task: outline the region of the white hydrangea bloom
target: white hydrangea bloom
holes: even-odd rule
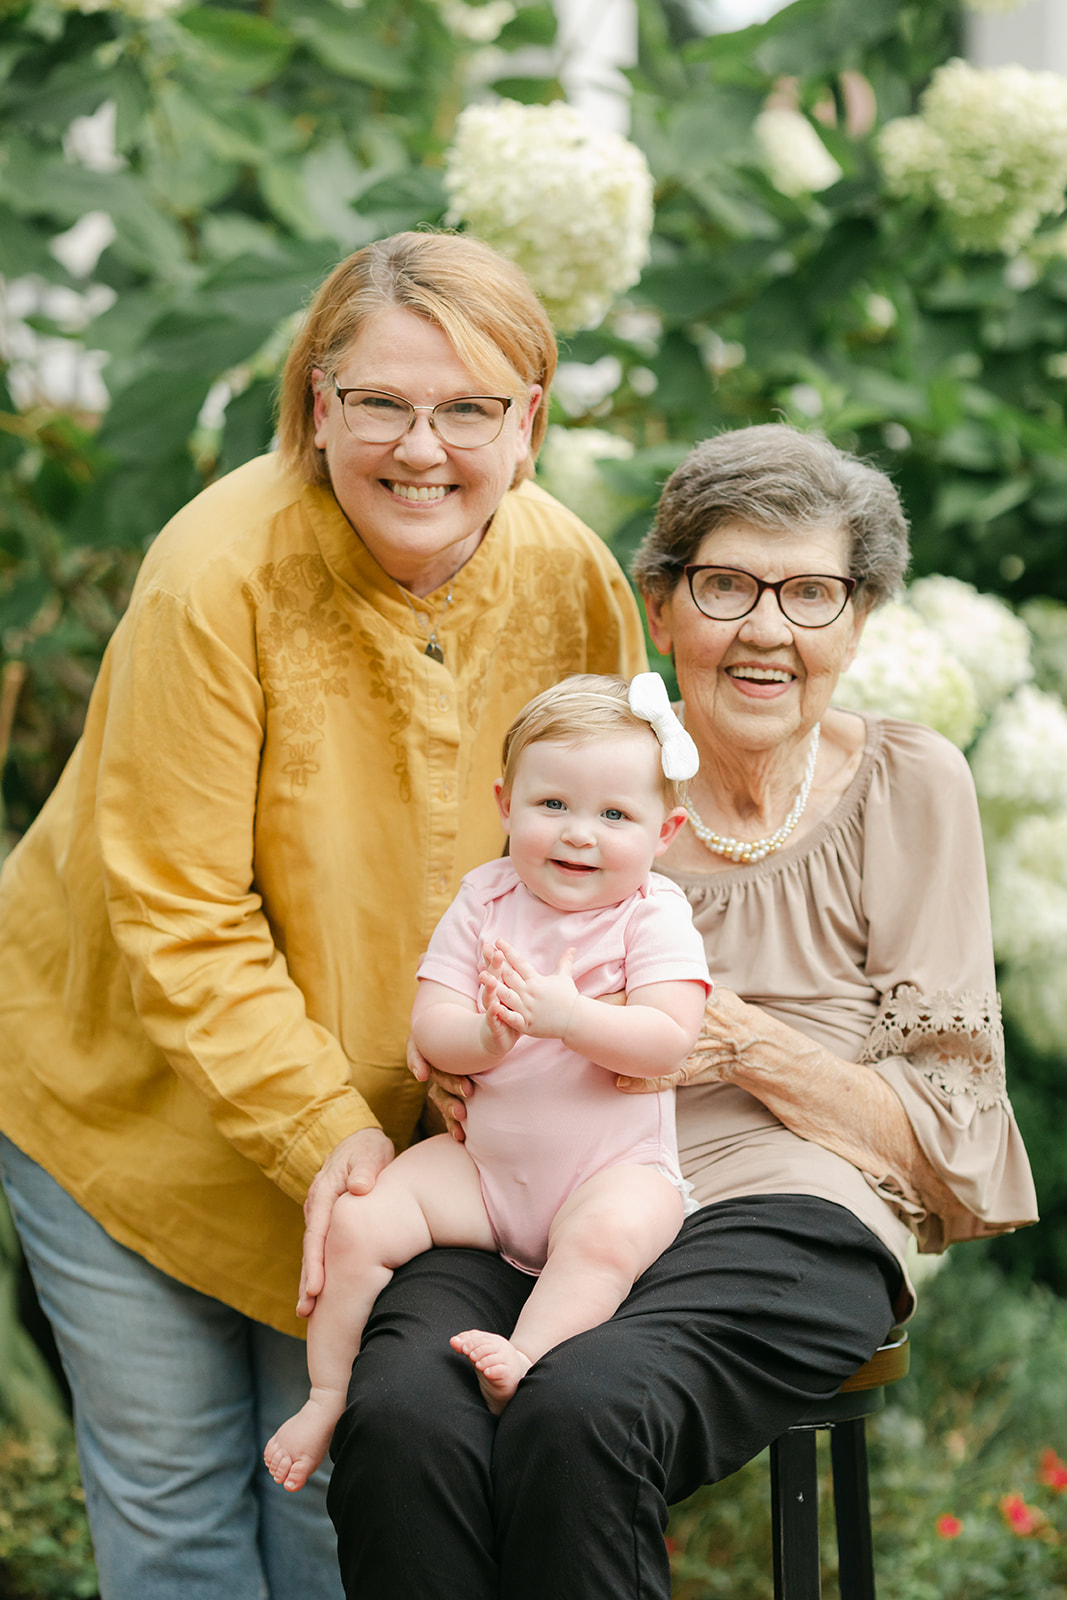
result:
[[[570,415],[577,416],[589,413],[602,406],[619,387],[623,379],[623,367],[616,356],[608,354],[591,363],[573,362],[561,362],[557,368],[553,384],[553,396]]]
[[[1031,638],[1025,623],[997,596],[981,593],[971,585],[951,576],[933,575],[915,581],[908,589],[908,602],[941,637],[957,660],[968,670],[977,692],[979,713],[986,716],[1006,696],[1034,676],[1030,656]]]
[[[507,100],[468,106],[457,119],[455,139],[446,157],[445,186],[451,200],[450,223],[461,222],[523,267],[558,329],[567,333],[598,325],[614,299],[637,282],[648,256],[653,217],[653,183],[644,155],[625,137],[600,130],[567,104],[527,105]]]
[[[549,427],[538,459],[537,480],[544,489],[558,499],[604,538],[609,538],[630,509],[629,502],[610,488],[597,468],[597,461],[609,459],[627,460],[633,456],[634,446],[629,440],[600,428],[568,428],[554,424]]]
[[[1032,815],[1021,820],[1007,837],[989,851],[990,897],[996,958],[1013,966],[1022,966],[1054,956],[1067,960],[1067,810],[1050,815]]]
[[[1067,810],[1067,709],[1058,697],[1025,683],[1009,698],[998,704],[969,758],[976,787],[986,819],[999,829],[1022,813]]]
[[[476,43],[489,44],[496,40],[501,31],[516,16],[516,7],[511,0],[487,0],[486,4],[478,6],[467,5],[464,0],[436,0],[443,19],[449,29],[456,35]]]
[[[780,107],[766,109],[756,117],[753,129],[767,173],[775,187],[784,194],[795,197],[818,192],[837,182],[842,177],[842,169],[831,155],[808,119],[796,110]]]
[[[854,663],[839,681],[834,699],[842,707],[878,712],[930,725],[962,749],[972,740],[978,718],[977,695],[969,673],[954,656],[942,638],[905,602],[893,601],[875,611],[868,620]]]
[[[1044,218],[1063,211],[1067,186],[1067,78],[1053,72],[1033,72],[1016,65],[982,69],[956,59],[937,69],[923,96],[919,116],[890,121],[879,135],[879,152],[889,191],[941,206],[962,249],[1018,253]]]

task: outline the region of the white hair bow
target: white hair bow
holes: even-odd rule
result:
[[[696,745],[672,709],[663,679],[655,671],[635,675],[629,686],[629,705],[635,715],[650,724],[660,744],[663,772],[668,779],[678,782],[693,778],[699,767],[699,757]]]

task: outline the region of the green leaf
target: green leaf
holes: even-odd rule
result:
[[[680,172],[693,171],[715,172],[723,162],[739,161],[756,162],[758,154],[752,130],[754,120],[761,107],[761,97],[745,89],[708,84],[698,97],[685,101],[669,113],[665,123],[665,133],[674,152]]]
[[[180,12],[177,21],[202,47],[202,61],[209,71],[229,89],[252,90],[268,83],[279,74],[294,49],[293,36],[264,17],[240,11],[201,6]]]
[[[964,419],[943,433],[938,442],[937,452],[940,459],[952,465],[976,472],[987,472],[1002,465],[1002,456],[996,431],[973,419]]]
[[[495,42],[500,49],[511,50],[524,46],[535,46],[546,47],[555,44],[558,33],[558,19],[551,4],[538,3],[521,5],[513,19],[502,29]]]
[[[290,241],[279,245],[275,257],[245,254],[226,262],[205,280],[202,290],[202,305],[212,313],[219,312],[245,323],[277,325],[282,319],[301,308],[326,271],[335,263],[334,252],[320,243]]]
[[[653,304],[673,320],[695,320],[707,316],[727,300],[733,291],[733,282],[722,278],[716,264],[703,265],[687,260],[670,265],[647,267],[641,278],[638,292],[641,298]]]
[[[0,594],[0,636],[11,629],[23,629],[29,626],[52,594],[52,584],[34,566],[26,576],[16,581],[11,589]]]
[[[201,241],[205,255],[220,262],[234,259],[242,255],[261,255],[269,259],[276,259],[279,246],[279,232],[269,224],[240,212],[226,212],[217,210],[206,214],[201,225]]]
[[[796,0],[759,29],[745,30],[751,37],[751,59],[771,80],[781,75],[808,77],[838,72],[843,66],[859,65],[863,53],[876,43],[894,37],[899,24],[900,0],[865,0],[859,5],[853,0]]]
[[[156,323],[152,330],[151,345],[153,362],[167,374],[189,373],[198,377],[202,397],[213,381],[229,368],[251,357],[274,328],[274,321],[268,318],[251,319],[247,315],[240,320],[229,314],[213,314],[195,301],[189,309],[171,312]]]
[[[490,86],[495,94],[522,104],[549,104],[563,97],[563,89],[559,79],[554,76],[504,76],[494,79]]]
[[[161,371],[143,376],[113,397],[97,439],[99,448],[119,463],[146,463],[166,452],[171,454],[181,449],[191,433],[210,386],[210,378],[201,370],[185,370],[178,372]]]
[[[261,167],[257,175],[257,181],[263,201],[274,219],[291,234],[303,240],[322,240],[330,237],[329,230],[310,202],[304,178],[303,162],[292,158],[269,161]]]
[[[59,136],[76,116],[91,115],[107,100],[113,97],[116,85],[110,72],[101,71],[99,63],[91,58],[61,61],[42,82],[16,80],[6,85],[5,96],[9,113],[24,128]]]
[[[156,102],[156,122],[159,130],[158,143],[164,155],[169,149],[181,150],[189,144],[201,144],[222,161],[257,164],[262,157],[262,148],[238,126],[233,125],[224,114],[218,115],[200,100],[177,84],[161,85]]]
[[[270,445],[274,429],[274,408],[275,382],[260,379],[231,401],[227,407],[221,452],[215,471],[220,475],[267,451]]]
[[[874,420],[907,419],[921,418],[926,412],[926,394],[921,386],[901,380],[891,374],[872,367],[851,365],[846,373],[850,397],[863,407],[869,409]]]
[[[1004,481],[995,487],[969,480],[957,479],[944,484],[938,493],[934,511],[935,523],[943,529],[966,523],[982,525],[988,524],[1026,501],[1034,490],[1030,477],[1017,477]]]
[[[36,228],[6,206],[0,205],[0,274],[10,279],[34,272],[45,277],[67,276],[47,247],[53,230]]]
[[[354,159],[346,143],[339,137],[315,149],[303,159],[301,175],[306,201],[323,234],[334,239],[342,249],[349,250],[368,241],[366,227],[352,210],[352,203],[375,175],[366,173]]]
[[[345,16],[320,8],[302,8],[288,18],[292,31],[323,66],[342,76],[380,88],[397,90],[409,87],[413,81],[411,70],[397,49],[378,38],[356,12]]]

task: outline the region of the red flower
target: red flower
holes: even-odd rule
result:
[[[1037,1476],[1039,1481],[1059,1495],[1067,1491],[1067,1466],[1052,1448],[1042,1451]]]
[[[963,1523],[961,1519],[951,1514],[945,1514],[938,1516],[935,1524],[937,1535],[941,1538],[948,1540],[957,1538],[963,1530]]]
[[[1024,1537],[1032,1535],[1037,1529],[1043,1519],[1040,1512],[1026,1504],[1019,1493],[1011,1493],[1002,1497],[999,1503],[999,1508],[1006,1523],[1017,1536]]]

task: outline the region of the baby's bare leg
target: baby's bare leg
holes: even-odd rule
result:
[[[291,1492],[300,1489],[327,1452],[333,1430],[345,1406],[352,1366],[373,1303],[397,1267],[435,1245],[460,1245],[495,1251],[496,1247],[482,1200],[477,1170],[462,1147],[445,1134],[415,1145],[384,1169],[369,1195],[340,1195],[335,1205],[326,1241],[325,1284],[308,1321],[308,1365],[312,1391],[304,1407],[270,1438],[263,1456],[273,1478]]]
[[[667,1178],[650,1166],[624,1165],[603,1170],[576,1189],[557,1214],[551,1227],[546,1264],[520,1315],[510,1338],[473,1329],[453,1337],[452,1346],[468,1356],[477,1368],[484,1397],[494,1414],[502,1412],[528,1368],[557,1343],[608,1320],[628,1294],[633,1283],[673,1240],[682,1222],[684,1210],[682,1195]]]

